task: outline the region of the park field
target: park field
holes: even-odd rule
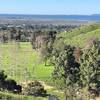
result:
[[[22,43],[18,44],[14,42],[12,43],[0,44],[0,70],[4,70],[6,74],[7,74],[9,78],[12,78],[19,82],[21,82],[31,80],[49,81],[50,81],[49,79],[51,78],[51,74],[53,70],[53,66],[45,66],[43,62],[42,64],[41,58],[40,60],[39,54],[38,52],[32,49],[31,44],[26,42],[24,43]]]
[[[6,75],[7,75],[9,79],[13,79],[17,81],[19,85],[20,84],[24,82],[31,81],[32,81],[36,80],[44,82],[48,84],[52,84],[52,80],[51,75],[53,71],[53,66],[45,66],[45,65],[41,60],[39,56],[40,56],[38,52],[35,50],[33,50],[31,44],[27,42],[23,42],[19,43],[12,42],[10,43],[0,44],[0,70],[4,70]],[[44,97],[32,97],[28,96],[28,97],[10,94],[8,93],[2,93],[1,91],[0,96],[4,96],[5,98],[5,100],[9,100],[6,98],[11,98],[9,99],[13,100],[14,97],[14,100],[47,100],[47,97],[43,98]],[[53,92],[53,90],[55,91],[55,89],[52,90],[53,89],[49,89],[48,91],[49,93]]]
[[[10,43],[0,44],[0,70],[4,70],[7,75],[9,79],[13,79],[17,81],[20,84],[24,82],[37,80],[40,81],[44,82],[46,84],[50,84],[46,87],[52,87],[46,89],[48,94],[54,94],[58,96],[58,97],[62,99],[64,97],[62,93],[58,92],[58,91],[55,87],[49,86],[50,85],[54,85],[51,74],[52,74],[53,70],[53,66],[45,66],[45,65],[41,60],[39,56],[40,56],[38,52],[35,50],[33,50],[31,44],[27,42],[22,42],[19,44],[18,44],[14,42]],[[2,99],[7,100],[9,100],[6,98],[10,98],[10,100],[48,100],[48,97],[35,97],[29,96],[17,95],[10,93],[6,93],[6,92],[4,93],[0,92],[0,96],[1,96],[5,97]]]
[[[52,87],[54,86],[54,82],[52,79],[53,66],[44,66],[46,65],[42,62],[38,51],[32,49],[32,47],[30,43],[28,42],[21,42],[20,44],[13,42],[10,43],[0,44],[0,70],[4,70],[6,75],[7,75],[9,79],[13,79],[17,81],[18,84],[22,84],[24,82],[32,81],[37,80],[45,83],[46,89],[48,94],[54,94],[58,96],[58,97],[62,99],[64,97],[62,93],[58,91],[56,87]],[[48,97],[36,97],[30,96],[16,95],[11,93],[1,92],[0,91],[0,96],[4,97],[3,100],[34,100],[48,100]],[[51,86],[52,84],[53,86]]]

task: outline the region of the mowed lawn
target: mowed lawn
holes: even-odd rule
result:
[[[53,70],[53,66],[45,66],[42,62],[39,56],[39,52],[38,52],[35,50],[33,50],[31,44],[27,42],[19,43],[11,42],[13,43],[0,44],[0,70],[4,70],[6,74],[7,74],[9,78],[14,79],[19,82],[21,82],[31,80],[38,80],[42,81],[51,82],[52,78],[51,80],[51,74]]]

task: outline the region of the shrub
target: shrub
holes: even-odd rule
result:
[[[0,90],[3,90],[4,88],[5,79],[7,78],[7,74],[6,76],[3,70],[1,71],[0,72]]]
[[[5,75],[4,71],[0,71],[0,91],[3,90],[4,91],[5,90],[15,93],[21,93],[22,91],[22,86],[18,85],[17,85],[16,81],[11,79],[7,79],[7,75]]]
[[[37,81],[33,81],[35,82],[31,82],[26,85],[28,86],[24,88],[23,93],[24,94],[28,95],[41,96],[46,94],[46,90],[44,90],[44,86],[39,82]]]
[[[22,91],[22,86],[21,85],[17,85],[16,81],[15,80],[9,79],[10,80],[6,80],[5,83],[5,89],[7,89],[7,90],[12,92],[15,93],[21,93]]]

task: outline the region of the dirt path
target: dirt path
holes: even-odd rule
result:
[[[44,81],[39,81],[44,87],[45,90],[52,89],[54,89],[54,87],[46,84]]]
[[[51,90],[55,93],[59,93],[63,94],[65,92],[57,90],[54,86],[51,86],[47,84],[43,81],[39,81],[44,87],[45,90]],[[33,81],[29,81],[25,82],[22,82],[21,85],[25,87],[27,87],[27,83],[28,84],[32,82],[35,82]]]
[[[54,89],[54,87],[46,84],[44,81],[39,81],[44,87],[45,90],[52,89]],[[26,86],[28,86],[26,85],[32,82],[35,82],[33,81],[27,81],[25,82],[21,82],[21,85],[25,87]]]

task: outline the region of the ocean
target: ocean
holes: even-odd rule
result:
[[[0,19],[19,19],[32,20],[75,20],[88,21],[99,21],[100,23],[100,15],[99,14],[95,15],[97,14],[93,15],[31,15],[17,14],[0,14]]]

